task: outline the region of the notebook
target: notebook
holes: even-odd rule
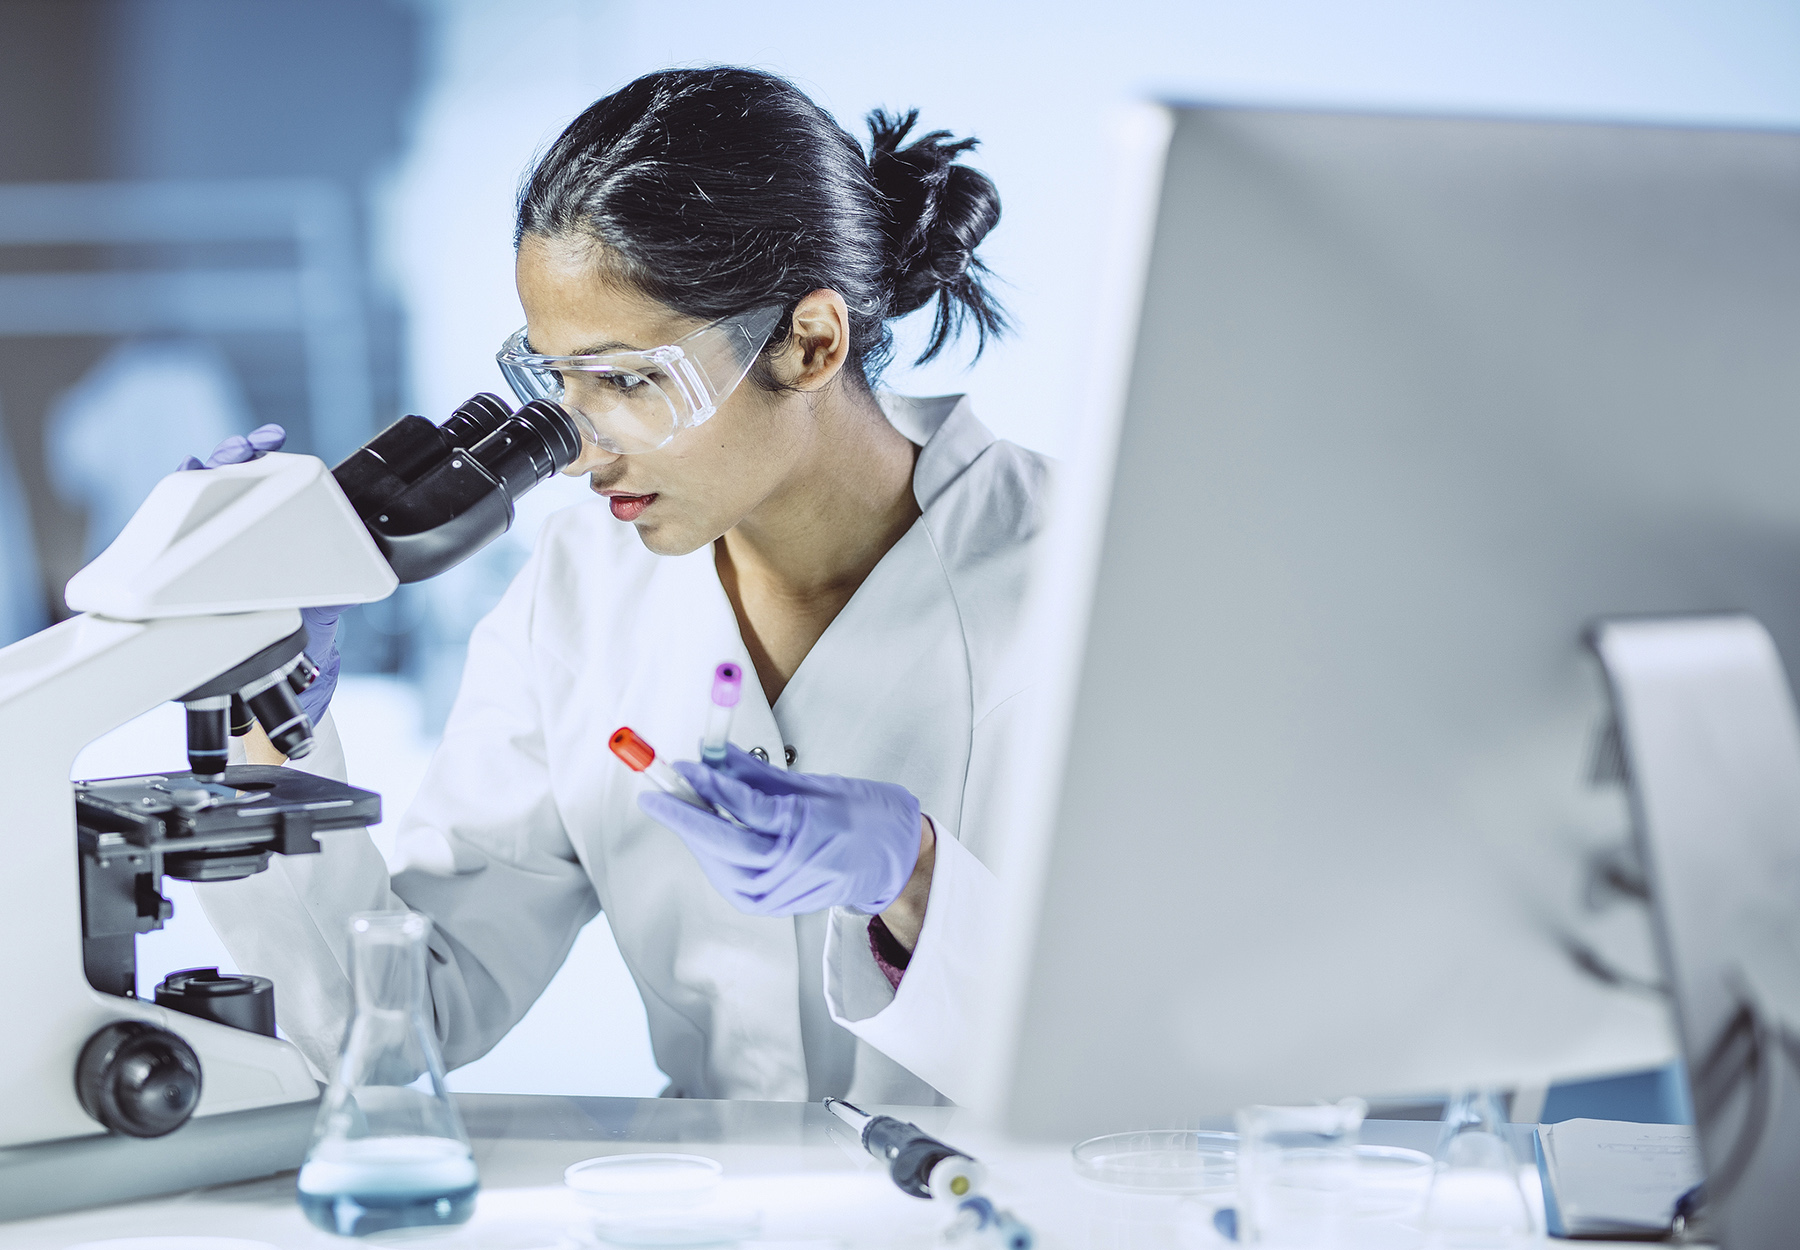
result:
[[[1587,1119],[1577,1119],[1537,1127],[1536,1154],[1542,1184],[1548,1233],[1561,1237],[1641,1237],[1667,1234],[1678,1199],[1704,1178],[1695,1128],[1687,1125],[1661,1125]]]

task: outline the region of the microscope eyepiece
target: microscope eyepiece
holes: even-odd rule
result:
[[[516,499],[575,460],[582,450],[578,427],[566,411],[548,400],[533,401],[515,412],[496,396],[481,393],[462,404],[441,427],[417,416],[402,417],[333,469],[334,476],[401,582],[422,581],[455,565],[510,528]]]

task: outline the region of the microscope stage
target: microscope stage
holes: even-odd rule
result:
[[[270,853],[303,854],[319,850],[314,832],[364,827],[381,821],[381,800],[378,794],[286,767],[237,764],[215,781],[183,772],[88,781],[75,783],[79,833],[84,851],[105,867],[108,860],[159,852],[166,875],[201,881],[233,879],[262,869]]]

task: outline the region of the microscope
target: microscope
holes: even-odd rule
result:
[[[11,888],[0,916],[0,940],[12,953],[8,1011],[0,1032],[0,1218],[70,1206],[27,1196],[21,1181],[40,1158],[83,1158],[82,1143],[111,1142],[106,1168],[143,1175],[80,1193],[86,1202],[175,1188],[257,1175],[254,1153],[209,1146],[185,1173],[167,1167],[180,1141],[213,1119],[281,1109],[299,1130],[289,1167],[297,1163],[319,1089],[299,1051],[276,1036],[273,988],[265,978],[198,969],[166,977],[150,1001],[137,997],[135,942],[171,917],[164,877],[212,883],[262,872],[273,856],[318,853],[320,837],[380,820],[378,795],[294,769],[228,764],[229,738],[259,722],[276,748],[293,760],[310,752],[314,728],[294,697],[314,678],[298,607],[371,602],[453,566],[510,527],[514,500],[574,460],[582,444],[567,412],[541,399],[514,412],[493,395],[477,395],[442,425],[404,416],[332,470],[310,456],[278,453],[212,470],[174,472],[157,485],[116,541],[67,583],[66,602],[79,614],[0,651],[0,771],[12,810],[0,833]],[[76,753],[100,735],[170,699],[185,706],[188,772],[73,782],[68,781]],[[119,1139],[142,1139],[161,1154],[120,1155]]]

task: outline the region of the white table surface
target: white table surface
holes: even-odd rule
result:
[[[458,1098],[473,1140],[482,1186],[476,1215],[466,1226],[404,1241],[408,1247],[502,1250],[592,1246],[590,1215],[560,1183],[567,1165],[598,1155],[658,1150],[706,1155],[726,1169],[720,1200],[761,1211],[761,1236],[745,1246],[765,1250],[932,1246],[953,1214],[943,1206],[903,1195],[835,1118],[816,1104],[464,1094]],[[1227,1245],[1211,1230],[1210,1209],[1190,1200],[1129,1197],[1098,1191],[1075,1177],[1066,1145],[1025,1146],[988,1139],[952,1108],[889,1108],[989,1164],[989,1194],[1032,1226],[1045,1250],[1194,1250]],[[180,1195],[0,1224],[3,1250],[61,1250],[87,1242],[146,1237],[242,1238],[296,1250],[342,1249],[358,1243],[319,1232],[304,1220],[295,1202],[292,1172],[277,1177],[189,1191]],[[1423,1122],[1371,1121],[1364,1128],[1363,1141],[1432,1150],[1438,1126]],[[1368,1228],[1359,1244],[1411,1249],[1419,1239],[1402,1231]]]

